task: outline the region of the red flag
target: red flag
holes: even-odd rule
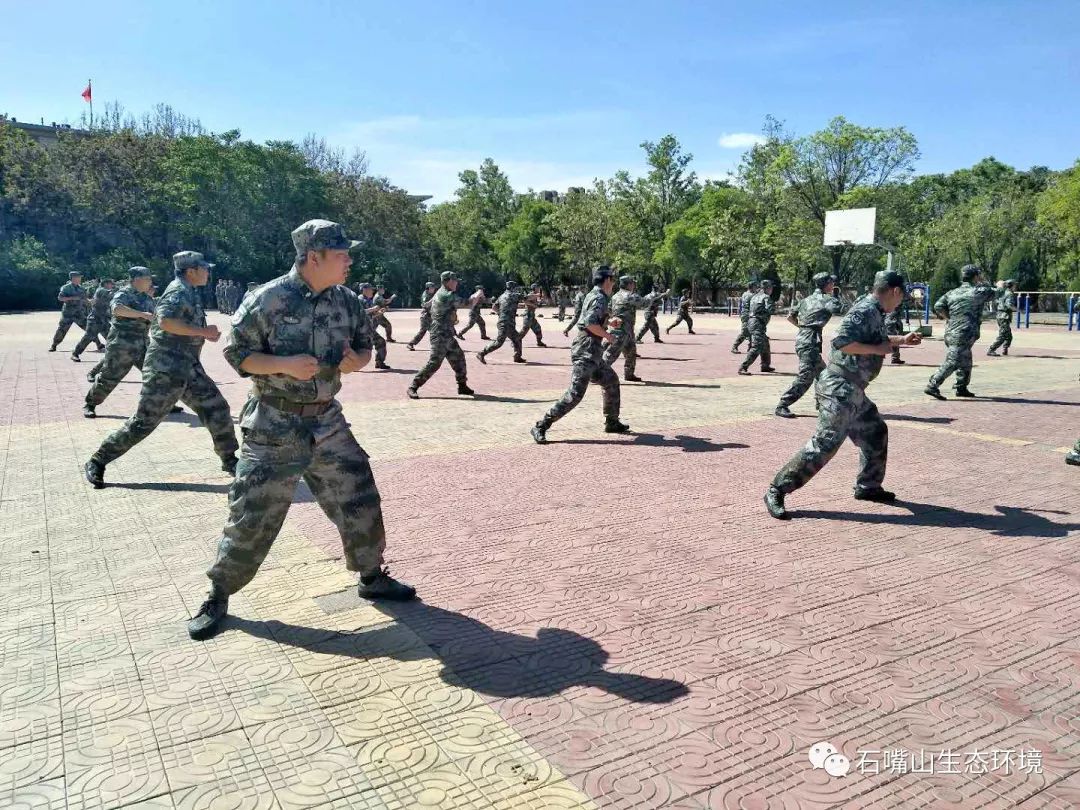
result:
[[[92,102],[92,88],[89,82],[81,95],[84,100],[89,103]]]

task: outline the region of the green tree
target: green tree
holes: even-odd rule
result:
[[[522,200],[517,213],[495,240],[496,251],[507,273],[516,275],[527,284],[538,282],[546,289],[551,288],[562,259],[559,244],[558,234],[551,219],[556,207],[551,203],[531,197],[527,197]]]

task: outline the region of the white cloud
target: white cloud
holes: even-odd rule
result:
[[[718,144],[721,148],[730,149],[747,149],[757,145],[765,143],[766,139],[762,136],[754,133],[737,132],[735,133],[723,133],[718,140]]]

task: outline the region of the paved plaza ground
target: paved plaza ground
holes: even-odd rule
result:
[[[391,370],[347,376],[341,398],[356,435],[370,454],[383,499],[392,574],[416,585],[424,601],[386,609],[359,602],[332,526],[302,486],[283,532],[255,581],[231,600],[228,628],[209,643],[190,642],[184,625],[203,597],[230,486],[197,419],[178,414],[107,471],[108,489],[91,490],[80,468],[104,436],[133,411],[140,384],[133,373],[88,421],[80,413],[94,351],[71,363],[76,327],[56,354],[46,353],[56,312],[0,317],[0,807],[82,810],[113,808],[683,808],[1072,808],[1080,805],[1080,471],[1062,458],[1080,433],[1080,335],[1050,328],[1019,331],[1010,357],[985,358],[995,325],[986,323],[972,383],[979,400],[936,402],[921,392],[944,350],[939,339],[905,351],[908,366],[887,366],[869,391],[890,424],[889,485],[902,499],[890,507],[851,499],[858,454],[850,442],[812,483],[787,499],[796,519],[786,524],[769,518],[760,499],[773,474],[814,430],[812,396],[793,407],[800,419],[782,420],[771,414],[794,369],[793,329],[780,318],[771,325],[777,374],[738,377],[730,345],[738,320],[720,315],[696,317],[697,334],[642,345],[638,372],[648,383],[623,385],[623,415],[633,434],[605,435],[596,390],[537,447],[527,430],[567,385],[568,342],[545,310],[545,350],[526,339],[527,366],[512,364],[509,345],[479,365],[476,329],[464,340],[476,401],[457,397],[448,366],[409,402],[404,389],[427,353],[390,345]],[[237,414],[248,388],[209,343],[203,361]],[[845,777],[811,765],[810,748],[824,741],[851,762]],[[392,316],[399,341],[413,334],[416,312]]]

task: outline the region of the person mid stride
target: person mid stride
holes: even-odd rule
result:
[[[234,315],[224,357],[241,376],[251,378],[253,386],[240,418],[244,446],[229,497],[229,514],[221,535],[216,559],[208,571],[210,593],[187,626],[192,639],[206,639],[216,633],[227,613],[229,597],[251,582],[280,531],[301,477],[340,534],[347,569],[360,573],[359,595],[369,599],[409,600],[416,590],[392,578],[383,566],[385,535],[380,496],[365,452],[357,442],[336,398],[343,374],[359,372],[371,360],[371,326],[359,298],[344,286],[351,262],[349,251],[360,243],[348,239],[339,223],[312,219],[291,232],[297,260],[289,272],[248,293]]]
[[[748,324],[750,311],[750,302],[755,294],[760,290],[760,283],[756,280],[750,280],[747,285],[747,290],[742,293],[740,300],[740,308],[739,315],[741,323],[741,328],[731,348],[732,354],[739,354],[741,344],[745,341],[749,341],[750,337],[750,333]]]
[[[1015,294],[1016,282],[1013,278],[999,283],[1002,289],[997,301],[996,320],[998,328],[998,333],[994,342],[987,351],[987,356],[998,356],[997,349],[1001,349],[1001,355],[1007,355],[1013,339],[1012,326],[1012,319],[1016,310],[1016,298]]]
[[[455,374],[458,395],[472,396],[475,392],[467,385],[467,367],[464,353],[457,342],[455,328],[457,321],[457,298],[455,294],[459,280],[454,272],[446,271],[440,275],[441,286],[429,303],[431,318],[429,337],[430,353],[428,360],[415,376],[407,391],[409,399],[419,399],[418,391],[434,374],[442,364],[444,360],[448,361]]]
[[[982,312],[986,304],[995,294],[994,288],[983,281],[981,268],[975,265],[965,265],[961,271],[962,285],[946,293],[934,305],[934,312],[947,320],[944,337],[946,355],[938,370],[932,375],[924,392],[935,399],[944,400],[939,387],[949,376],[955,373],[955,392],[957,397],[968,398],[977,396],[969,390],[973,362],[971,349],[980,336]]]
[[[750,375],[749,367],[760,357],[760,370],[765,373],[776,370],[771,365],[771,347],[767,332],[767,326],[771,317],[775,312],[775,303],[772,297],[774,282],[770,279],[762,279],[761,290],[752,297],[749,304],[750,311],[747,325],[750,336],[750,348],[738,371],[739,375]]]
[[[798,328],[795,344],[795,352],[799,360],[799,368],[796,378],[781,397],[775,413],[779,417],[796,418],[789,408],[808,391],[825,365],[822,359],[822,331],[833,315],[843,312],[843,303],[832,294],[835,288],[835,277],[825,272],[814,275],[813,282],[816,288],[812,294],[802,299],[788,317],[789,321]]]

